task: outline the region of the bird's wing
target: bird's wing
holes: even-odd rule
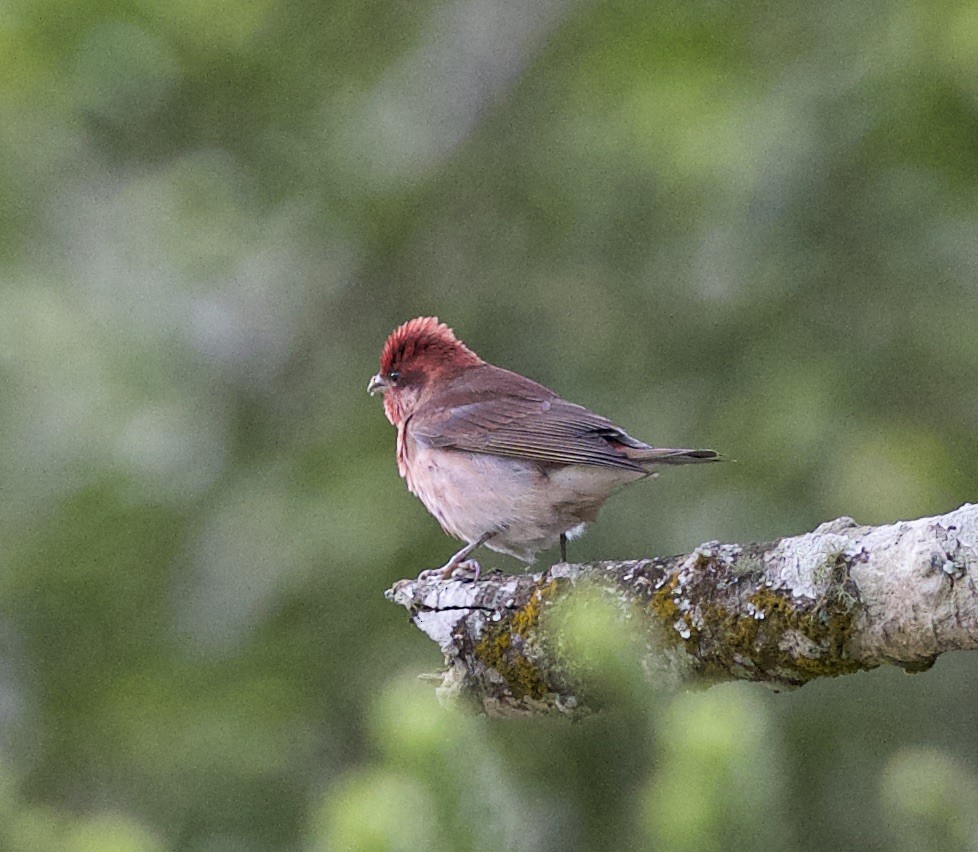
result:
[[[486,365],[492,372],[444,394],[438,403],[424,406],[412,417],[408,428],[412,436],[430,446],[527,459],[560,465],[583,464],[617,468],[648,474],[648,465],[658,463],[679,463],[709,460],[716,457],[714,452],[654,448],[633,438],[607,419],[583,407],[563,400],[547,389],[516,374]]]

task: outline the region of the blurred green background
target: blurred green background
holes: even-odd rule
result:
[[[443,563],[454,547],[396,476],[393,431],[365,390],[386,334],[407,317],[437,313],[485,358],[532,376],[655,443],[715,447],[738,464],[671,472],[614,500],[570,556],[582,560],[679,553],[705,540],[768,540],[846,513],[867,524],[947,511],[974,497],[978,465],[978,9],[973,2],[599,2],[215,0],[4,0],[0,23],[0,850],[91,852],[372,849],[978,849],[978,661],[949,654],[922,676],[881,669],[777,695],[744,683],[671,697],[628,686],[628,667],[608,666],[619,709],[580,724],[469,719],[442,709],[416,674],[437,669],[441,656],[382,595],[394,580]],[[485,553],[482,564],[522,571],[515,561]]]

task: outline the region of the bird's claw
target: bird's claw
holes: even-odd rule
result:
[[[467,559],[458,563],[446,565],[441,574],[443,579],[453,579],[465,582],[475,582],[479,579],[481,572],[481,565],[476,559]]]
[[[450,562],[441,568],[424,570],[418,575],[418,580],[425,581],[434,579],[447,580],[452,579],[464,582],[474,582],[478,580],[481,574],[481,567],[479,562],[473,558],[456,562]]]

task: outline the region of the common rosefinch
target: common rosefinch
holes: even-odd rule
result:
[[[613,491],[624,484],[655,475],[655,466],[717,461],[719,455],[712,450],[658,449],[635,439],[607,419],[568,401],[533,380],[484,362],[435,317],[420,317],[404,323],[388,337],[381,355],[380,372],[369,380],[368,392],[384,394],[384,413],[397,430],[396,452],[398,468],[410,491],[418,496],[448,534],[467,542],[441,569],[446,578],[481,544],[532,564],[538,551],[560,544],[561,559],[566,562],[566,541],[581,534]]]

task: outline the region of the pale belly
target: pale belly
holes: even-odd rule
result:
[[[595,519],[603,502],[614,488],[644,476],[635,472],[581,465],[546,469],[535,462],[475,453],[430,448],[408,438],[404,442],[405,459],[401,467],[410,490],[417,495],[447,533],[468,542],[476,541],[489,531],[494,533],[485,546],[529,562],[534,561],[536,552],[556,546],[562,533],[582,533],[584,524]]]

